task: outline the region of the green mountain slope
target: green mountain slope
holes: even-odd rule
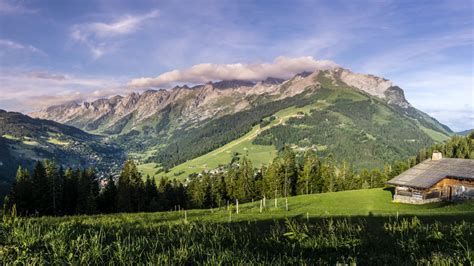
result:
[[[247,155],[256,166],[268,163],[273,159],[276,151],[286,145],[290,145],[295,149],[301,151],[313,148],[321,157],[332,153],[336,159],[349,161],[356,169],[380,167],[395,160],[402,159],[417,153],[419,149],[447,139],[450,133],[443,125],[414,108],[403,108],[391,105],[376,97],[342,84],[335,85],[322,80],[323,87],[314,90],[308,89],[305,93],[271,104],[263,104],[244,113],[231,115],[217,120],[205,129],[195,128],[174,136],[174,144],[158,152],[158,157],[151,157],[150,162],[141,167],[144,173],[157,176],[167,176],[171,178],[184,178],[191,173],[210,170],[227,163],[236,155]],[[173,167],[166,173],[162,172],[160,165],[166,167],[166,162],[175,162],[176,155],[191,159]],[[229,142],[224,141],[219,146],[217,141],[228,134],[236,135],[243,131],[243,135]],[[200,147],[210,149],[198,158],[186,153],[198,153]],[[205,143],[206,138],[213,141],[214,146]],[[248,117],[241,122],[240,116]],[[225,124],[232,124],[227,128]],[[185,149],[189,145],[189,150]]]
[[[122,150],[118,147],[110,143],[106,142],[104,138],[87,133],[79,129],[52,121],[36,119],[17,113],[0,110],[0,182],[3,188],[2,190],[3,194],[12,180],[19,165],[29,168],[33,166],[34,162],[38,160],[49,159],[53,160],[63,165],[74,167],[94,167],[103,175],[117,171],[124,157]]]
[[[248,155],[257,166],[270,161],[276,150],[281,149],[283,145],[288,144],[299,150],[314,149],[323,157],[332,152],[337,160],[347,160],[358,168],[378,166],[416,153],[418,149],[447,139],[453,132],[433,118],[411,106],[405,98],[403,90],[388,80],[370,75],[358,74],[339,67],[333,69],[299,73],[287,81],[228,81],[212,82],[192,87],[183,86],[167,90],[150,90],[141,94],[133,93],[124,97],[119,96],[108,99],[101,99],[88,103],[54,106],[33,114],[37,116],[50,119],[96,133],[108,135],[133,158],[139,161],[145,173],[156,175],[171,170],[166,176],[181,177],[195,170],[210,169],[231,160],[236,155]],[[297,109],[306,108],[303,114],[294,113],[278,124],[279,111]]]

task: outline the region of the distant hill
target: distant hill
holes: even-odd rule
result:
[[[261,130],[251,137],[249,144],[264,148],[271,155],[262,160],[255,154],[255,164],[271,161],[272,149],[279,149],[286,143],[297,149],[316,149],[322,157],[332,153],[336,159],[349,161],[358,167],[373,167],[414,154],[421,148],[446,139],[453,133],[450,129],[433,118],[413,107],[405,98],[403,90],[388,80],[371,75],[359,74],[339,67],[329,70],[301,73],[285,81],[272,78],[261,81],[229,81],[211,82],[193,87],[181,86],[168,90],[149,90],[141,94],[133,93],[124,97],[120,96],[80,104],[74,103],[52,107],[30,114],[36,117],[53,120],[80,128],[86,131],[110,136],[134,158],[147,165],[153,175],[161,169],[169,169],[209,153],[244,136],[261,125]],[[296,110],[303,109],[300,114],[294,114],[278,124],[278,113],[292,108]],[[248,154],[252,158],[252,149],[239,145],[243,150],[227,149],[225,157],[230,159],[233,153]],[[199,160],[200,165],[191,165],[185,169],[203,169],[212,161]]]
[[[474,129],[468,129],[470,130],[459,131],[461,132],[456,132],[457,135],[466,136],[470,133],[474,131]]]
[[[116,171],[121,164],[124,157],[122,150],[117,146],[107,142],[105,138],[87,133],[79,129],[52,121],[32,118],[28,116],[18,113],[0,110],[0,185],[2,188],[2,196],[11,182],[19,165],[29,168],[33,166],[34,162],[38,160],[51,159],[65,166],[78,167],[93,167],[99,170],[100,174],[104,175]]]

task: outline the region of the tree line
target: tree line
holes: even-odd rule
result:
[[[388,180],[398,175],[419,163],[431,157],[432,153],[436,151],[441,152],[444,157],[453,158],[474,159],[474,132],[465,137],[455,136],[444,143],[420,150],[416,156],[412,156],[405,160],[399,160],[391,164],[385,164],[383,168],[375,168],[371,170],[363,169],[357,172],[346,160],[339,164],[331,154],[323,158],[318,158],[314,152],[310,150],[303,153],[297,153],[287,146],[282,149],[272,163],[255,170],[250,160],[244,157],[239,160],[234,159],[232,163],[220,171],[208,172],[193,176],[187,186],[187,193],[189,200],[188,205],[194,208],[202,208],[221,207],[236,201],[245,202],[266,198],[284,197],[307,194],[331,192],[357,189],[383,187]]]
[[[301,153],[296,152],[287,146],[283,148],[269,165],[256,169],[246,157],[234,158],[231,163],[216,170],[191,175],[186,182],[170,181],[162,177],[157,184],[148,175],[144,180],[132,160],[126,161],[120,175],[116,178],[110,177],[104,180],[99,180],[93,169],[64,169],[50,161],[38,162],[31,173],[22,167],[18,169],[15,181],[5,201],[6,208],[16,207],[17,214],[26,215],[64,215],[127,212],[149,212],[191,208],[210,208],[223,207],[236,201],[247,202],[264,198],[278,198],[298,195],[339,191],[366,188],[384,187],[386,181],[430,157],[435,150],[441,152],[444,157],[474,159],[474,132],[465,137],[456,136],[442,144],[434,145],[405,160],[397,161],[391,165],[387,164],[381,169],[355,171],[348,162],[337,163],[332,154],[320,159],[312,150]]]
[[[74,169],[70,168],[64,169],[50,160],[36,163],[31,173],[27,169],[19,167],[9,195],[5,198],[4,207],[9,209],[15,206],[16,212],[21,215],[67,215],[125,212],[151,212],[168,210],[173,206],[185,206],[186,202],[185,188],[182,183],[174,181],[170,182],[166,179],[161,179],[158,185],[148,176],[144,181],[134,162],[130,160],[126,161],[120,175],[116,178],[110,177],[100,181],[93,169]]]

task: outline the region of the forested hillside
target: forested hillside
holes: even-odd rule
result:
[[[3,193],[10,185],[19,165],[31,170],[36,160],[52,159],[61,165],[67,165],[73,167],[93,167],[97,169],[101,176],[119,170],[124,159],[124,154],[121,149],[112,143],[108,142],[101,137],[89,134],[79,129],[51,121],[38,119],[34,119],[19,113],[7,112],[0,110],[0,184],[5,188],[2,188]]]

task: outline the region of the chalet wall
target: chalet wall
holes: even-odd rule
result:
[[[467,199],[474,198],[474,181],[470,180],[464,180],[449,178],[445,178],[439,182],[429,190],[431,191],[436,190],[441,192],[440,197],[444,199],[453,200],[462,200]]]
[[[417,197],[410,196],[398,195],[395,194],[393,200],[393,202],[401,203],[416,204],[424,204],[428,203],[439,202],[443,200],[441,198],[437,198],[425,199]]]
[[[429,189],[418,189],[407,187],[396,187],[393,201],[396,202],[414,204],[422,204],[434,202],[438,202],[444,200],[462,200],[474,198],[474,180],[465,180],[450,178],[445,178]]]

